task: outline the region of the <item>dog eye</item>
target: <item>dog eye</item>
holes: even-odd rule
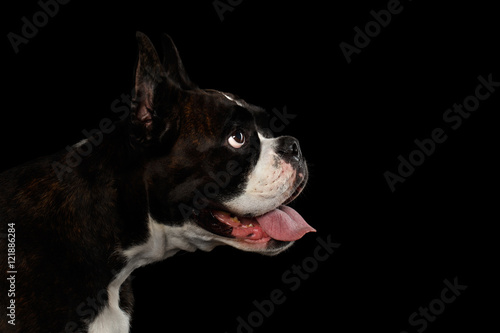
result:
[[[240,148],[244,145],[246,140],[244,135],[241,131],[237,130],[230,135],[228,139],[228,143],[234,148]]]

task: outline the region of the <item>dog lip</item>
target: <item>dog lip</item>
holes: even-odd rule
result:
[[[299,173],[298,176],[302,178],[302,181],[299,183],[294,191],[281,205],[286,205],[290,203],[296,199],[300,194],[305,187],[305,186],[307,183],[308,177],[308,173],[306,172],[304,173]]]

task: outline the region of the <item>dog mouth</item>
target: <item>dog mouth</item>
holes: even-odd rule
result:
[[[237,216],[227,212],[221,211],[211,211],[212,216],[221,223],[231,227],[230,235],[234,238],[248,242],[255,243],[264,243],[273,239],[281,241],[294,241],[303,237],[306,233],[315,231],[293,208],[286,206],[281,206],[260,216],[250,218]]]
[[[301,238],[308,232],[316,232],[316,230],[308,224],[300,214],[292,208],[286,205],[295,199],[301,192],[303,186],[299,186],[294,193],[279,206],[277,208],[258,216],[239,216],[231,212],[225,211],[218,209],[208,209],[203,211],[198,217],[198,223],[207,230],[213,233],[224,237],[231,238],[248,243],[267,243],[272,240],[287,242],[295,241]]]

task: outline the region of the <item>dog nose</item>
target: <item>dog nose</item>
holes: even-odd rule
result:
[[[299,143],[297,139],[293,137],[289,136],[284,136],[280,138],[279,137],[277,152],[282,158],[289,162],[293,162],[293,161],[297,162],[301,160],[302,156]]]

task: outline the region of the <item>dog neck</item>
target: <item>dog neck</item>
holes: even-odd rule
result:
[[[123,252],[128,262],[128,266],[134,269],[155,262],[160,261],[172,256],[181,250],[189,252],[193,252],[199,249],[205,251],[211,251],[216,245],[213,241],[213,237],[207,232],[202,231],[202,229],[193,223],[186,223],[181,226],[168,226],[157,222],[154,218],[149,215],[148,227],[149,231],[149,235],[147,239],[144,243],[130,247]]]
[[[124,332],[129,332],[130,315],[122,310],[119,305],[120,301],[120,290],[121,286],[134,270],[142,266],[159,261],[163,260],[174,255],[181,250],[191,252],[193,252],[198,249],[205,251],[210,251],[218,244],[214,242],[210,234],[194,224],[187,223],[182,226],[167,226],[156,221],[149,215],[148,225],[149,233],[148,238],[141,244],[132,246],[121,252],[126,259],[126,264],[114,278],[107,288],[107,293],[109,296],[108,303],[99,315],[90,323],[88,332],[92,333],[103,332],[113,332],[117,331]]]

